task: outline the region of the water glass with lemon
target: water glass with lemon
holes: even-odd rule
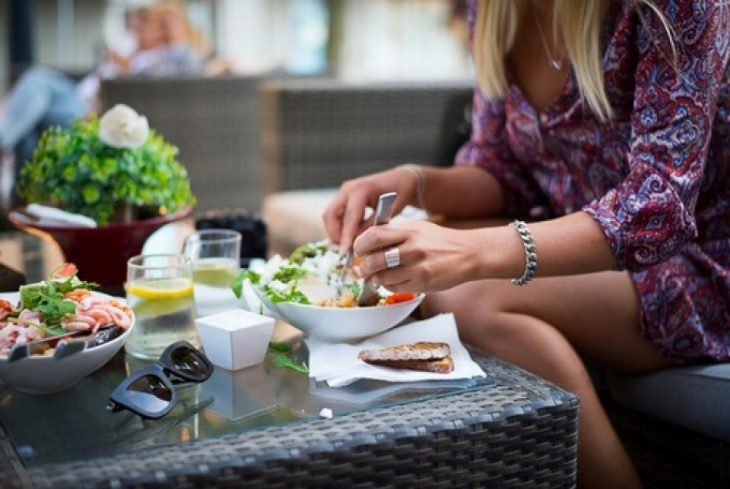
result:
[[[178,340],[186,340],[198,348],[200,344],[195,325],[195,304],[191,262],[186,256],[172,254],[134,256],[128,261],[126,290],[127,300],[135,312],[136,323],[125,345],[128,354],[138,358],[156,360],[167,346]]]
[[[241,239],[241,234],[237,231],[225,229],[207,229],[198,231],[188,236],[184,243],[183,254],[190,259],[192,264],[196,309],[199,316],[213,314],[240,307],[240,302],[229,287],[239,270]]]

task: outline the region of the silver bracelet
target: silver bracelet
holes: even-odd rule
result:
[[[404,164],[399,167],[408,171],[415,176],[417,185],[416,190],[419,205],[424,212],[428,215],[428,212],[425,205],[425,192],[426,188],[425,173],[422,167],[418,165],[414,164]]]
[[[522,274],[518,277],[511,280],[512,283],[517,286],[522,286],[526,284],[534,278],[538,262],[538,258],[536,246],[532,235],[525,222],[520,220],[514,220],[509,225],[517,231],[522,242],[525,259],[525,266]]]

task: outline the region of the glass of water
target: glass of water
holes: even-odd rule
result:
[[[237,231],[225,229],[208,229],[198,231],[187,237],[182,253],[192,262],[193,278],[197,313],[200,317],[240,307],[240,301],[235,296],[230,288],[230,284],[239,271],[241,236]]]
[[[126,290],[127,300],[135,313],[136,323],[125,345],[127,353],[136,358],[156,360],[167,346],[178,340],[186,340],[195,346],[200,347],[195,321],[195,309],[191,262],[186,256],[172,254],[137,255],[128,261]]]

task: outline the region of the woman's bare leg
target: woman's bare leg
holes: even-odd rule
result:
[[[638,476],[602,407],[586,370],[576,351],[604,366],[630,372],[649,372],[669,365],[639,332],[639,299],[628,274],[621,272],[605,272],[586,275],[537,279],[525,287],[518,288],[506,281],[491,280],[468,283],[440,293],[429,295],[421,308],[424,316],[446,311],[454,311],[462,340],[488,353],[516,364],[578,395],[581,401],[579,420],[578,480],[581,487],[640,487]]]

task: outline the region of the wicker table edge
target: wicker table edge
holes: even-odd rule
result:
[[[0,487],[27,487],[124,486],[160,482],[182,476],[205,476],[238,467],[256,466],[263,467],[273,461],[302,461],[334,452],[357,452],[362,447],[400,443],[404,440],[434,437],[444,433],[467,432],[477,426],[497,431],[504,423],[525,424],[512,429],[529,430],[537,418],[558,415],[561,428],[570,439],[559,442],[575,449],[577,442],[578,398],[541,379],[510,364],[472,351],[474,358],[498,383],[492,388],[465,392],[444,397],[356,412],[328,419],[316,419],[182,444],[162,449],[153,449],[81,461],[46,465],[28,470],[24,468],[7,437],[0,431],[0,452],[3,456],[0,466]]]

